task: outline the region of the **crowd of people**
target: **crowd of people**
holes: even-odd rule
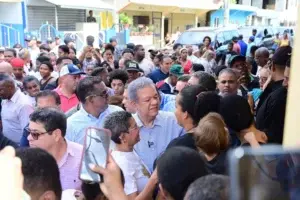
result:
[[[62,46],[60,39],[50,40],[40,45],[35,37],[28,39],[25,49],[18,44],[13,48],[0,49],[0,77],[1,123],[0,147],[13,146],[22,163],[22,173],[24,177],[23,189],[33,200],[38,199],[56,200],[81,199],[91,200],[102,199],[118,200],[129,199],[159,199],[178,200],[215,199],[226,200],[230,197],[227,157],[228,150],[242,146],[248,146],[255,148],[270,144],[282,144],[287,93],[288,89],[292,49],[289,45],[279,46],[271,54],[266,47],[258,47],[254,45],[255,33],[249,39],[249,43],[245,43],[242,36],[233,38],[226,51],[218,52],[213,48],[209,37],[204,38],[196,52],[193,47],[174,44],[172,52],[162,49],[150,49],[148,59],[143,45],[127,44],[126,49],[121,49],[113,37],[102,49],[93,47],[93,37],[86,38],[88,44],[80,55],[75,48],[74,41],[66,40]],[[93,171],[103,176],[103,183],[89,184],[79,179],[79,175],[87,127],[105,128],[111,132],[111,139],[116,147],[109,153],[106,168],[90,163]]]

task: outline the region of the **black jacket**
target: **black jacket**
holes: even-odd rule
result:
[[[1,150],[7,146],[11,146],[15,148],[18,148],[19,146],[17,144],[6,137],[1,133],[0,136],[0,150]]]
[[[285,115],[287,96],[287,89],[283,87],[282,87],[271,93],[263,103],[259,109],[257,113],[256,120],[256,125],[258,129],[265,132],[268,138],[268,143],[282,144],[283,138],[284,125]]]
[[[281,81],[271,82],[270,82],[261,95],[259,99],[259,102],[257,106],[257,110],[258,112],[260,108],[264,102],[269,96],[271,93],[282,87],[283,80],[279,80]]]

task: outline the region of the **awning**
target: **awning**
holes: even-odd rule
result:
[[[261,9],[257,9],[256,14],[256,16],[261,17],[265,17],[270,19],[279,18],[280,16],[280,12],[275,11],[273,10]]]
[[[107,3],[100,0],[45,0],[48,2],[54,4],[63,8],[79,9],[96,10],[114,10],[114,9],[113,5]]]
[[[236,10],[250,12],[256,12],[258,9],[259,8],[251,6],[236,4],[229,4],[229,9],[232,10]]]
[[[0,0],[0,2],[11,3],[18,3],[23,1],[21,0]]]
[[[176,7],[181,8],[198,9],[209,10],[214,9],[218,9],[220,8],[220,4],[216,4],[211,1],[207,2],[205,1],[207,0],[194,1],[196,0],[163,0],[165,1],[159,0],[129,0],[130,3],[142,4],[146,5],[165,6]]]

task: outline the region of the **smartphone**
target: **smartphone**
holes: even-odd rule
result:
[[[276,200],[294,200],[299,199],[300,195],[300,149],[285,149],[281,146],[267,145],[257,149],[249,148],[238,148],[230,151],[229,155],[230,189],[230,199],[233,200]]]
[[[94,164],[100,166],[104,168],[106,167],[107,159],[110,149],[111,134],[110,130],[91,127],[90,127],[86,129],[86,133],[81,163],[80,176],[79,178],[83,181],[89,183],[100,183],[102,179],[100,175],[96,173],[95,173],[89,168],[89,164]]]

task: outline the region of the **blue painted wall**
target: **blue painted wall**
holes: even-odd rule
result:
[[[230,23],[234,24],[245,25],[246,23],[247,17],[253,13],[254,12],[248,11],[234,10],[230,10]],[[224,24],[224,9],[219,9],[219,10],[212,12],[210,18],[210,26],[214,26],[215,19],[218,18],[219,18],[219,24]]]
[[[23,1],[19,3],[1,3],[0,1],[0,44],[1,46],[10,47],[17,43],[22,43],[20,44],[24,45],[24,28],[26,27],[25,6],[24,2]]]

